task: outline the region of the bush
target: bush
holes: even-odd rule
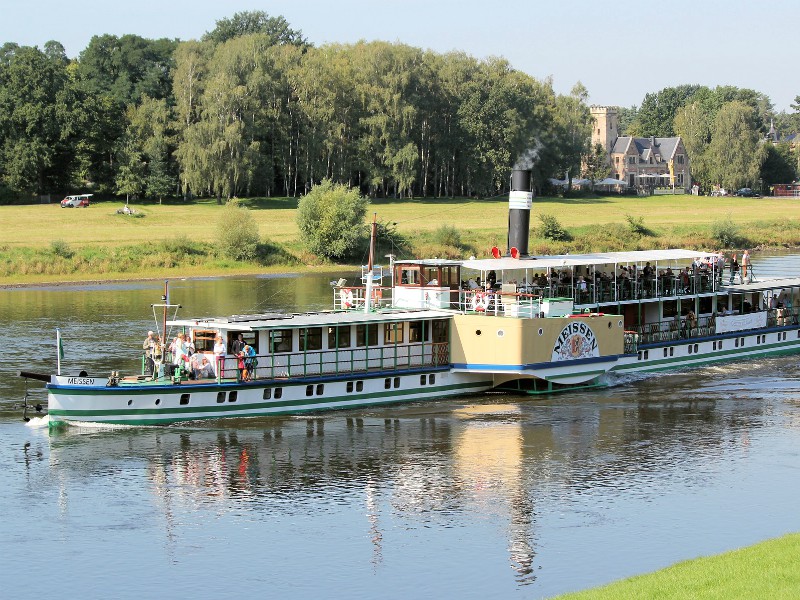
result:
[[[538,235],[543,238],[555,241],[570,241],[571,237],[554,215],[539,212],[538,217],[540,221],[540,225],[537,231]]]
[[[330,259],[344,259],[352,257],[362,246],[367,233],[364,223],[369,201],[353,189],[341,184],[335,184],[325,179],[300,200],[297,213],[297,221],[303,242],[310,251],[317,255]]]
[[[260,240],[257,225],[254,218],[248,209],[241,207],[238,202],[234,200],[225,205],[217,225],[217,237],[218,247],[223,256],[238,261],[250,261],[256,257]]]
[[[738,246],[745,245],[739,230],[738,226],[734,224],[729,214],[726,219],[721,221],[715,221],[711,226],[711,234],[715,241],[723,248],[733,248]]]
[[[55,256],[64,258],[68,259],[75,255],[73,251],[67,242],[61,239],[57,240],[53,240],[50,245],[50,249],[51,253]]]
[[[652,236],[653,234],[651,230],[645,226],[643,221],[643,217],[635,217],[630,214],[626,214],[625,218],[628,224],[628,227],[632,233],[637,235],[644,236]]]
[[[433,235],[433,241],[437,244],[444,246],[449,246],[459,248],[462,246],[461,234],[457,228],[451,225],[444,224],[436,229]]]

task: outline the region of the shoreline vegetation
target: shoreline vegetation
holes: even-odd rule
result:
[[[584,591],[557,596],[557,600],[609,600],[621,598],[634,599],[658,598],[663,600],[691,598],[695,600],[749,600],[753,598],[796,598],[800,592],[800,571],[795,563],[800,547],[800,534],[790,534],[785,536],[717,555],[684,561],[655,572],[620,580],[604,586]]]
[[[119,214],[120,201],[99,201],[84,209],[61,209],[59,204],[0,206],[0,287],[27,285],[196,277],[215,277],[272,273],[335,272],[357,269],[367,258],[355,256],[348,264],[334,264],[309,253],[302,245],[296,221],[297,198],[253,198],[238,201],[254,216],[260,241],[251,261],[239,261],[224,257],[219,250],[218,222],[223,208],[212,199],[183,202],[133,204],[134,215]],[[640,197],[607,196],[564,198],[535,198],[531,215],[530,254],[579,253],[677,247],[711,250],[785,248],[800,247],[800,219],[788,216],[794,210],[794,200],[779,198],[717,198],[683,195]],[[507,197],[485,199],[463,198],[445,199],[373,200],[368,210],[393,232],[380,257],[392,252],[400,258],[419,257],[460,258],[487,256],[491,246],[506,247]]]

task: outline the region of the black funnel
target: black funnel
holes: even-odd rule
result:
[[[512,248],[516,248],[519,255],[528,255],[530,212],[532,203],[531,170],[512,170],[511,191],[509,197],[508,249],[509,253],[512,253]]]

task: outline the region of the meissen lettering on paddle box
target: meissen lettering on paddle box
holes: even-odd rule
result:
[[[590,327],[583,321],[576,320],[567,325],[562,331],[556,341],[553,351],[551,360],[556,361],[569,360],[595,357],[599,356],[599,349],[597,340],[594,333]]]

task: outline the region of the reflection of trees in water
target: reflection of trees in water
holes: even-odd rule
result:
[[[319,418],[236,421],[236,428],[217,423],[212,427],[121,430],[84,435],[80,430],[68,429],[51,434],[51,469],[93,475],[123,461],[144,459],[152,492],[165,518],[168,544],[173,544],[175,514],[205,505],[226,510],[236,507],[272,515],[298,515],[309,510],[339,512],[353,506],[365,516],[364,531],[373,544],[372,564],[383,562],[386,510],[409,529],[469,526],[477,517],[499,525],[517,582],[522,585],[535,581],[537,505],[562,505],[598,485],[627,493],[654,478],[673,477],[690,478],[699,461],[722,454],[726,444],[748,430],[764,412],[762,403],[739,403],[722,411],[716,400],[695,398],[679,401],[614,402],[547,405],[533,402],[514,405],[478,404],[478,411],[456,409],[435,417],[426,416],[397,418],[329,416]]]

